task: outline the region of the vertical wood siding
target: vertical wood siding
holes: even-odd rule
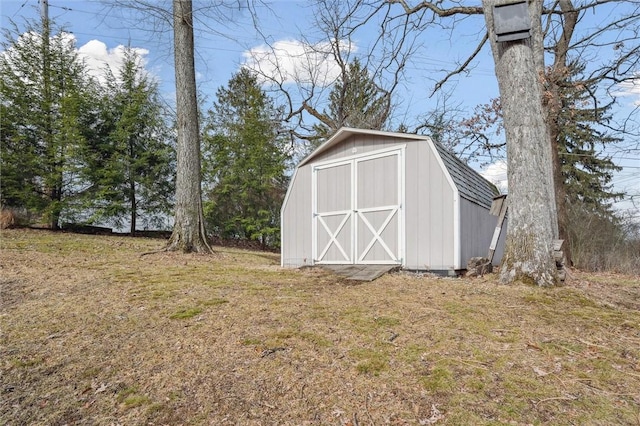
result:
[[[311,170],[309,166],[298,168],[292,179],[281,212],[281,264],[285,267],[300,267],[312,264],[312,217]]]
[[[316,175],[312,178],[312,197],[315,197],[315,210],[312,210],[312,214],[317,214],[312,230],[312,236],[315,231],[315,246],[313,252],[314,262],[335,263],[352,263],[353,257],[353,249],[351,240],[352,230],[352,198],[353,192],[352,183],[352,166],[349,162],[345,164],[331,165],[316,169],[311,165],[311,173]]]
[[[462,245],[461,250],[462,252],[461,257],[462,265],[466,267],[468,260],[472,257],[483,256],[487,255],[497,220],[496,216],[491,216],[486,209],[466,199],[461,199],[461,235]]]
[[[432,151],[427,141],[413,141],[407,143],[406,168],[406,235],[406,268],[420,270],[448,270],[455,267],[454,238],[454,192]]]

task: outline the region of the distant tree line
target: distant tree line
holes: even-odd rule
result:
[[[44,223],[52,229],[58,229],[66,222],[80,222],[90,224],[110,224],[121,227],[127,224],[132,235],[141,224],[151,228],[163,223],[172,204],[174,162],[173,137],[166,109],[159,95],[157,84],[145,71],[141,59],[132,48],[126,48],[123,63],[115,73],[106,67],[101,78],[91,76],[86,65],[78,55],[73,37],[61,29],[51,30],[49,21],[41,24],[30,24],[23,32],[16,27],[6,33],[0,60],[1,93],[2,99],[0,117],[2,190],[0,200],[3,207],[22,211],[24,221]]]
[[[125,48],[123,64],[115,72],[106,66],[101,76],[92,76],[78,54],[73,37],[61,28],[49,29],[53,23],[32,23],[22,31],[16,26],[6,32],[0,62],[2,100],[0,125],[2,149],[0,157],[2,180],[1,205],[19,212],[24,224],[40,223],[57,230],[67,223],[127,227],[132,235],[138,230],[163,228],[171,216],[174,200],[176,166],[174,118],[160,96],[157,83],[144,67],[142,59],[133,48]],[[279,247],[280,210],[293,164],[293,147],[289,132],[284,128],[284,109],[265,93],[255,72],[243,68],[232,76],[227,86],[218,88],[215,102],[202,116],[202,184],[205,221],[209,236],[235,240],[254,240],[264,247]],[[367,71],[355,60],[336,83],[330,95],[330,104],[306,154],[343,125],[383,128],[388,116],[388,99],[367,76]]]
[[[128,228],[131,235],[143,227],[154,229],[165,227],[173,209],[176,167],[174,118],[160,96],[157,83],[144,68],[142,60],[133,48],[125,48],[123,64],[115,72],[107,67],[100,77],[92,77],[76,50],[73,37],[60,28],[53,30],[35,22],[22,31],[17,26],[6,32],[0,64],[2,102],[0,117],[2,190],[0,196],[1,207],[15,210],[24,224],[40,223],[57,230],[65,223],[97,224]],[[286,191],[290,167],[290,141],[282,129],[282,110],[262,91],[255,75],[242,69],[230,79],[229,86],[218,89],[217,100],[205,115],[202,135],[204,207],[209,235],[225,239],[257,240],[264,248],[279,246],[280,206]]]

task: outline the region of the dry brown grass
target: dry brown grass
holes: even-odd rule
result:
[[[139,253],[158,248],[158,240],[51,233],[43,231],[8,230],[1,234],[2,333],[0,424],[94,425],[175,424],[311,425],[494,424],[640,424],[640,284],[638,277],[578,274],[568,286],[552,289],[497,285],[493,276],[471,280],[430,278],[401,273],[387,275],[372,283],[352,284],[318,270],[282,270],[277,255],[220,248],[214,256],[165,253],[139,257]]]

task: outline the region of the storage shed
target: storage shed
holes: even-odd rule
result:
[[[465,268],[470,257],[487,255],[497,220],[489,213],[493,197],[498,194],[496,187],[440,145],[425,136],[348,128],[343,128],[299,163],[292,177],[281,211],[281,263],[285,268],[327,264],[377,265],[382,264],[396,265],[409,270],[429,271],[452,274]],[[503,253],[500,243],[493,261],[499,261]]]

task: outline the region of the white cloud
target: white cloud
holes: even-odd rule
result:
[[[108,68],[116,76],[125,59],[126,46],[120,45],[109,49],[104,42],[97,40],[91,40],[76,50],[81,60],[85,62],[89,75],[93,76],[101,83],[105,81],[105,70]],[[76,37],[73,33],[64,32],[51,36],[51,42],[70,49],[76,45]],[[22,46],[31,45],[38,46],[41,42],[41,35],[35,32],[27,32],[20,35],[16,43]],[[146,57],[149,53],[148,49],[140,48],[131,48],[138,58],[138,64],[144,69],[147,63]],[[12,47],[9,50],[0,52],[9,62],[12,62]]]
[[[615,93],[618,96],[629,96],[633,98],[633,104],[640,107],[640,75],[639,73],[638,78],[620,83],[618,86],[621,89]]]
[[[507,182],[507,165],[506,160],[497,160],[497,161],[486,166],[480,171],[480,174],[495,185],[496,185],[499,191],[503,194],[507,193],[508,189]]]
[[[81,59],[85,61],[89,74],[103,82],[106,68],[110,69],[113,74],[117,76],[118,72],[124,61],[125,56],[126,46],[122,45],[109,49],[104,42],[97,40],[91,40],[78,49],[78,53]],[[146,57],[149,53],[148,49],[139,48],[131,48],[137,55],[140,61],[139,65],[143,67],[146,65]]]
[[[243,53],[244,61],[243,66],[256,71],[263,76],[265,82],[270,80],[285,84],[294,83],[304,85],[318,85],[324,87],[331,84],[340,74],[340,69],[333,57],[331,42],[322,42],[311,45],[298,40],[286,39],[275,42],[271,46],[263,45],[257,46]],[[346,53],[358,51],[355,44],[345,41],[340,41],[340,48]]]

